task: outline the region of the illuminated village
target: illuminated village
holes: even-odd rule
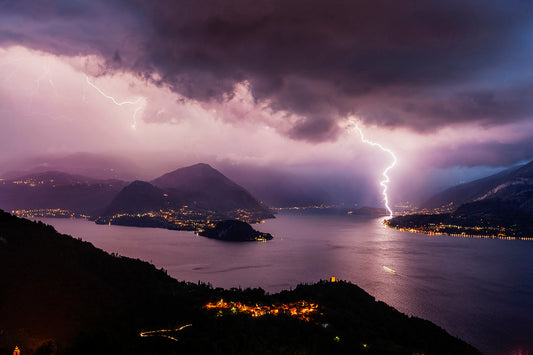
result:
[[[401,231],[405,231],[413,233],[421,233],[435,236],[440,235],[444,235],[467,238],[481,238],[496,239],[513,240],[517,239],[522,240],[533,240],[533,237],[514,237],[505,235],[505,227],[496,228],[498,227],[468,227],[456,225],[448,225],[441,224],[437,225],[431,225],[407,228],[399,227],[389,227]],[[449,232],[450,229],[456,230],[458,233]]]
[[[533,240],[533,236],[512,225],[508,226],[496,225],[487,221],[482,220],[473,225],[467,221],[461,219],[445,213],[440,213],[427,211],[427,213],[406,214],[394,219],[385,220],[383,223],[390,228],[413,233],[421,233],[433,236],[444,235],[467,238],[481,238],[511,240]],[[424,220],[424,216],[442,219],[441,221],[428,222]]]
[[[311,314],[318,311],[318,304],[312,303],[305,301],[300,301],[287,304],[265,305],[256,304],[252,306],[247,305],[240,302],[227,302],[222,299],[215,303],[209,303],[204,306],[205,309],[212,310],[219,310],[219,315],[223,315],[225,311],[233,314],[242,313],[248,314],[254,317],[259,317],[267,315],[273,315],[275,316],[283,314],[308,322],[311,321]]]
[[[133,224],[137,222],[142,223],[147,219],[154,222],[160,222],[165,224],[165,228],[179,230],[201,231],[207,227],[214,227],[218,221],[226,219],[234,219],[250,223],[262,223],[263,221],[260,216],[249,210],[242,209],[221,213],[212,211],[188,208],[188,206],[184,206],[178,210],[167,210],[151,211],[143,213],[118,213],[112,216],[98,217],[94,220],[97,224],[120,225],[124,225]],[[11,213],[19,217],[26,218],[35,218],[39,217],[52,218],[81,218],[90,219],[91,216],[74,212],[69,210],[58,208],[42,208],[40,209],[22,209],[12,210]]]
[[[43,208],[41,209],[24,209],[12,210],[11,213],[19,217],[26,218],[46,217],[57,218],[90,218],[90,216],[73,212],[65,209],[55,208],[56,209],[48,208]]]
[[[252,211],[244,209],[239,209],[231,211],[220,212],[198,209],[189,208],[188,206],[184,206],[178,210],[171,209],[167,210],[151,211],[143,213],[118,213],[111,216],[105,216],[96,218],[95,222],[98,224],[121,225],[135,225],[138,223],[148,226],[149,222],[157,223],[169,229],[197,231],[200,232],[207,228],[213,228],[219,220],[234,219],[249,223],[260,223],[264,220]]]

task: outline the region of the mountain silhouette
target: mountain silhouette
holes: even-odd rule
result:
[[[504,202],[529,213],[533,213],[533,161],[520,167],[515,167],[490,176],[450,188],[439,193],[427,200],[422,207],[427,208],[436,208],[444,206],[455,206],[456,208],[466,203],[479,202],[487,200],[505,201]],[[487,207],[493,206],[493,202],[488,202]],[[483,204],[477,203],[478,207]]]
[[[170,199],[184,205],[193,205],[199,208],[210,210],[225,211],[240,209],[250,209],[257,210],[262,209],[266,211],[268,209],[258,202],[248,191],[225,176],[217,170],[206,164],[200,163],[187,167],[181,168],[163,175],[151,181],[153,185],[164,190],[168,193]]]

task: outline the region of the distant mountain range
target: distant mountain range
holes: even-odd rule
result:
[[[101,180],[79,175],[73,175],[57,171],[49,171],[47,172],[31,174],[0,181],[0,208],[5,210],[34,209],[61,209],[70,211],[76,214],[95,215],[102,211],[104,207],[108,205],[116,194],[128,184],[124,181],[118,180]]]
[[[166,228],[168,220],[219,220],[234,218],[255,222],[273,216],[269,209],[256,200],[250,193],[207,164],[196,164],[163,175],[149,182],[137,181],[129,183],[119,180],[100,180],[78,175],[73,175],[55,171],[27,175],[0,181],[0,208],[7,210],[32,210],[21,215],[47,214],[52,215],[65,213],[52,210],[64,210],[76,215],[82,214],[96,219],[101,223],[108,223],[157,226],[156,221],[164,221],[161,225]],[[127,217],[142,217],[142,222]]]
[[[256,198],[273,207],[300,207],[324,205],[337,205],[341,204],[352,205],[356,203],[375,203],[374,198],[367,199],[362,185],[370,186],[373,182],[367,181],[361,174],[327,168],[315,170],[299,166],[264,166],[251,163],[237,163],[226,161],[217,161],[216,168],[231,180],[242,186]],[[11,179],[34,174],[55,171],[84,176],[103,180],[114,179],[131,182],[137,180],[150,182],[153,177],[174,169],[175,165],[169,163],[174,157],[152,153],[148,153],[131,159],[127,156],[78,152],[64,155],[40,155],[26,158],[6,159],[0,162],[0,178]],[[195,161],[193,157],[178,156],[174,158],[181,162],[179,166],[192,165]]]
[[[451,206],[456,208],[466,203],[478,202],[477,206],[482,206],[484,201],[489,201],[495,199],[503,201],[528,213],[533,213],[533,161],[527,164],[517,168],[512,168],[491,176],[453,187],[438,193],[423,204],[423,208],[433,209],[445,206]],[[488,208],[493,205],[490,201],[487,204]]]
[[[104,180],[111,179],[117,179],[130,181],[139,178],[139,176],[146,176],[146,172],[141,168],[126,158],[117,156],[91,153],[81,152],[64,155],[48,155],[36,156],[25,159],[18,159],[9,161],[2,165],[1,178],[10,179],[28,175],[53,171],[59,171],[75,175],[80,175]]]

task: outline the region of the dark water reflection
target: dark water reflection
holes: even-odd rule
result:
[[[165,267],[170,275],[180,280],[211,282],[215,287],[260,287],[272,292],[293,287],[302,282],[313,282],[334,276],[357,284],[375,297],[405,313],[431,320],[455,335],[473,344],[487,354],[533,354],[533,242],[461,238],[442,236],[429,236],[391,230],[383,226],[380,219],[356,216],[280,214],[278,218],[254,227],[262,231],[271,233],[276,237],[267,243],[226,243],[199,237],[187,232],[113,226],[100,226],[85,220],[43,219],[61,232],[82,238],[107,251],[153,262],[158,267]],[[386,270],[385,266],[396,271],[395,275]]]

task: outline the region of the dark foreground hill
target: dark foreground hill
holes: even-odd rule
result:
[[[148,263],[107,253],[94,247],[89,243],[56,232],[53,227],[19,218],[0,211],[0,353],[10,354],[17,344],[25,354],[217,354],[270,354],[299,353],[312,354],[357,353],[384,354],[479,354],[477,350],[429,322],[402,314],[372,297],[355,285],[344,282],[322,282],[312,285],[299,286],[294,290],[268,296],[262,289],[214,289],[207,285],[178,282]],[[250,309],[269,315],[252,317]],[[304,314],[311,303],[316,311]],[[209,302],[213,305],[210,310],[205,307]]]

